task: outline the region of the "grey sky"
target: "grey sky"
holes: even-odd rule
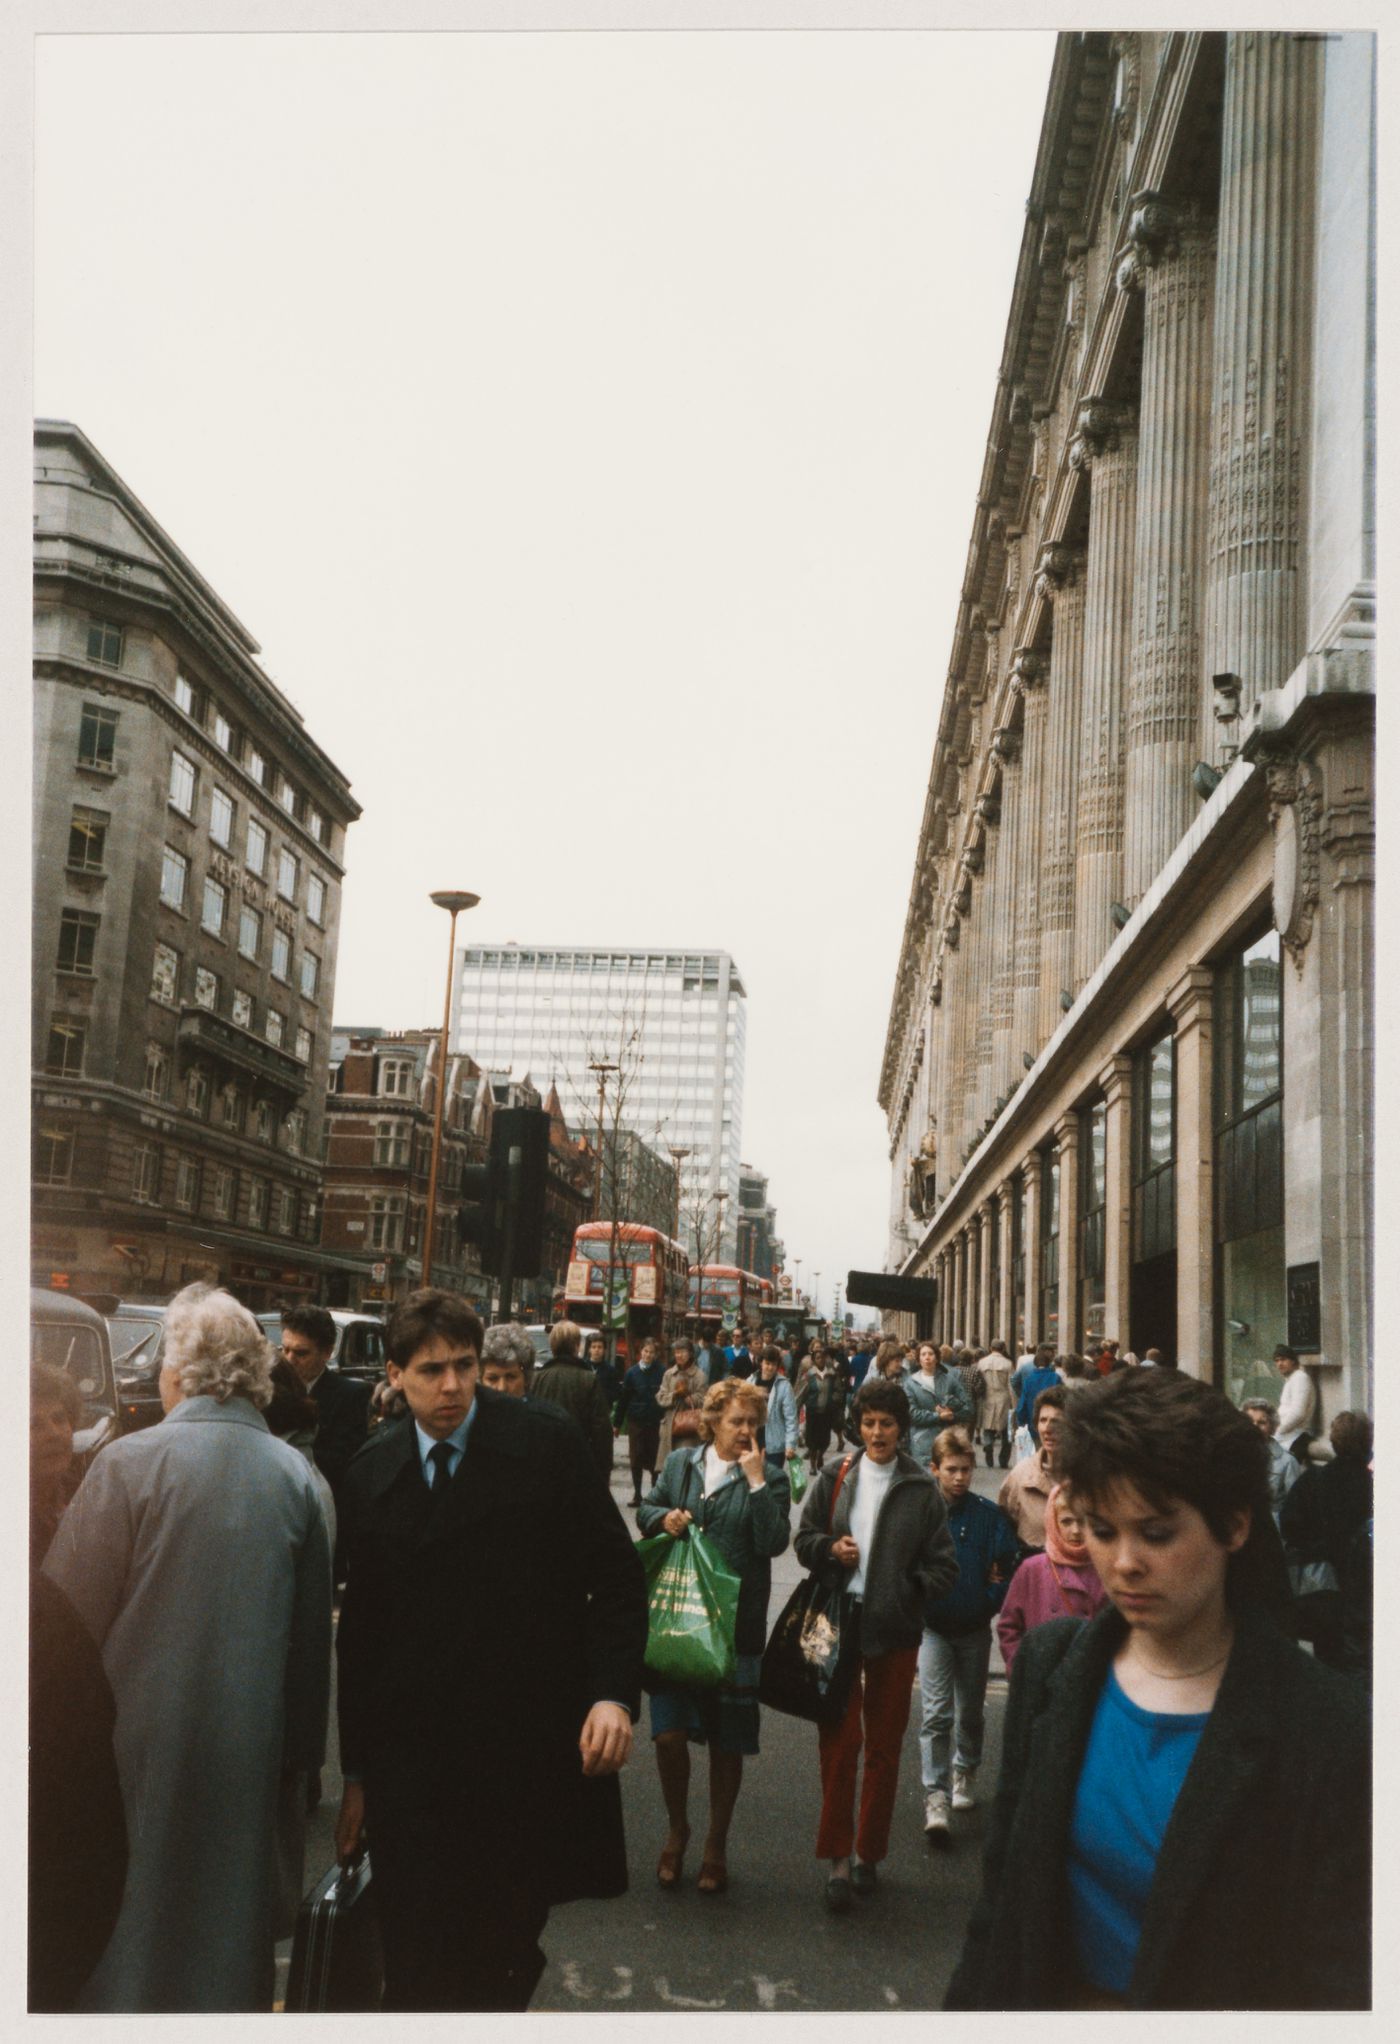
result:
[[[471,939],[726,947],[750,993],[743,1156],[768,1173],[788,1251],[823,1283],[884,1259],[889,1169],[876,1085],[934,730],[1051,57],[1050,33],[86,37],[44,41],[38,58],[35,410],[79,423],[262,643],[264,664],[350,779],[366,814],[351,834],[335,1011],[337,1019],[419,1025],[440,1016],[447,930],[428,889],[464,885],[483,897],[462,931]]]

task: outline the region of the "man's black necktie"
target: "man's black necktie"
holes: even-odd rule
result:
[[[433,1467],[430,1495],[430,1527],[439,1527],[445,1518],[450,1489],[453,1448],[447,1441],[437,1441],[430,1450],[428,1458]]]

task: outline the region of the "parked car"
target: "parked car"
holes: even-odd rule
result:
[[[30,1329],[31,1362],[41,1362],[63,1370],[72,1380],[82,1403],[81,1423],[74,1435],[74,1453],[90,1461],[119,1431],[117,1390],[110,1342],[104,1317],[91,1306],[63,1292],[35,1289],[31,1290]]]
[[[535,1368],[540,1369],[551,1361],[551,1353],[549,1343],[549,1328],[541,1324],[529,1324],[524,1330],[529,1337],[535,1350]]]
[[[118,1301],[104,1304],[104,1316],[110,1340],[117,1387],[121,1430],[126,1433],[160,1422],[164,1411],[159,1392],[159,1377],[163,1362],[165,1307],[164,1302]]]
[[[330,1358],[329,1367],[342,1370],[345,1374],[374,1381],[383,1375],[387,1358],[384,1342],[384,1322],[376,1316],[346,1310],[330,1309],[337,1329],[336,1343]],[[255,1315],[274,1351],[280,1351],[282,1317],[280,1312],[263,1312]]]

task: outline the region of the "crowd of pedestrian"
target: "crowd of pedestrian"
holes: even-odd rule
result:
[[[619,1364],[596,1332],[557,1321],[543,1367],[518,1323],[489,1327],[455,1294],[419,1291],[388,1318],[386,1379],[374,1388],[331,1367],[336,1325],[324,1308],[289,1308],[275,1358],[252,1316],[225,1292],[195,1284],[169,1303],[161,1384],[165,1421],[80,1459],[71,1379],[39,1364],[31,1372],[31,1692],[36,1712],[31,1787],[31,2007],[86,2012],[251,2012],[271,2006],[274,1942],[292,1933],[325,1754],[335,1592],[341,1794],[335,1849],[351,1865],[370,1838],[387,2010],[524,2010],[546,1963],[539,1942],[552,1906],[627,1886],[618,1784],[645,1689],[665,1822],[655,1881],[678,1891],[691,1838],[691,1747],[708,1756],[698,1893],[723,1896],[745,1762],[759,1756],[772,1561],[792,1544],[840,1640],[830,1698],[815,1727],[814,1843],[826,1909],[842,1916],[875,1897],[895,1818],[901,1757],[915,1695],[925,1837],[946,1849],[958,1814],[976,1809],[994,1649],[1010,1686],[979,1904],[946,2002],[951,2009],[1366,2006],[1367,1756],[1373,1530],[1371,1421],[1341,1412],[1314,1456],[1315,1388],[1293,1351],[1279,1346],[1280,1401],[1231,1402],[1148,1349],[1140,1360],[1106,1339],[1088,1356],[881,1339],[642,1338]],[[703,1545],[735,1582],[727,1670],[716,1684],[649,1676],[647,1579],[608,1478],[623,1434],[637,1535]],[[1321,1941],[1258,1935],[1249,1881],[1292,1864],[1325,1881],[1337,1934]],[[973,1491],[979,1449],[1005,1472],[995,1502]]]

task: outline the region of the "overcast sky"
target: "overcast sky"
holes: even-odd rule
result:
[[[483,898],[461,930],[470,940],[725,947],[750,995],[742,1156],[768,1175],[782,1235],[829,1307],[834,1279],[884,1263],[890,1171],[876,1090],[926,780],[1054,42],[1050,33],[75,37],[42,41],[37,65],[35,411],[76,421],[260,641],[265,666],[350,781],[365,814],[349,835],[335,1019],[404,1027],[441,1016],[447,927],[428,890],[466,886]]]

